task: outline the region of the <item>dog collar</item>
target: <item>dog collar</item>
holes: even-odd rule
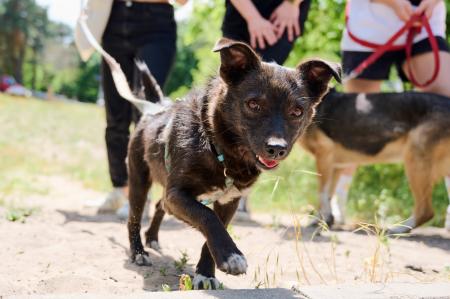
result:
[[[230,177],[227,174],[227,168],[225,164],[225,160],[223,152],[220,148],[220,147],[211,142],[211,147],[214,152],[215,152],[217,160],[221,163],[224,168],[224,172],[223,173],[225,178],[225,182],[226,188],[227,188],[231,187],[234,183],[234,180]]]

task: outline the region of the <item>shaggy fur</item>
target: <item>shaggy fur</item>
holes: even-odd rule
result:
[[[164,197],[158,204],[151,226],[146,234],[146,245],[157,244],[159,226],[166,211],[200,231],[206,239],[196,270],[197,278],[196,288],[204,287],[202,281],[214,281],[215,268],[233,275],[246,273],[247,261],[225,229],[236,210],[240,196],[256,181],[261,171],[275,168],[288,154],[298,138],[310,123],[317,105],[328,89],[328,82],[333,77],[340,80],[340,69],[338,65],[318,60],[311,60],[301,64],[295,69],[285,68],[275,64],[262,62],[250,47],[245,44],[222,38],[213,50],[221,53],[220,75],[210,80],[204,89],[191,93],[185,100],[176,102],[164,112],[153,116],[144,115],[133,134],[129,146],[128,163],[129,167],[130,211],[128,223],[131,257],[132,261],[140,265],[151,264],[140,237],[141,218],[148,191],[153,182],[159,182],[164,188]],[[206,193],[208,198],[215,198],[213,210],[201,203]],[[147,79],[147,72],[143,71],[145,90],[152,91],[154,82]],[[147,100],[159,101],[160,97],[155,92],[145,92]],[[222,163],[218,158],[221,153],[225,159]],[[227,181],[232,181],[232,186],[227,185]],[[217,283],[207,283],[213,287]]]

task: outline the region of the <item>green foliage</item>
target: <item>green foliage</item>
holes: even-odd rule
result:
[[[194,7],[193,13],[189,19],[179,24],[177,58],[182,60],[176,63],[171,77],[168,82],[166,91],[172,98],[181,97],[194,86],[199,86],[205,83],[210,76],[216,73],[219,63],[219,58],[217,54],[212,52],[213,44],[220,38],[221,34],[220,28],[224,12],[224,3],[220,0],[213,0],[209,1],[196,1]]]
[[[0,94],[0,146],[0,198],[4,200],[11,197],[20,200],[25,199],[30,195],[46,196],[49,187],[42,183],[41,177],[63,177],[73,181],[78,181],[87,188],[100,191],[106,191],[110,186],[107,169],[107,162],[104,141],[104,109],[96,106],[76,103],[45,102],[33,99],[25,99],[10,97]]]
[[[305,31],[302,35],[296,42],[294,48],[285,64],[289,66],[295,66],[302,60],[308,57],[319,57],[339,61],[340,59],[340,42],[343,30],[345,26],[344,20],[345,12],[345,0],[320,0],[316,1],[312,1],[311,6],[305,26]]]
[[[92,149],[103,149],[103,129],[104,116],[100,110],[91,106],[45,106],[34,101],[18,104],[8,99],[0,109],[0,123],[4,124],[0,129],[0,158],[0,176],[0,191],[17,186],[27,194],[32,192],[28,184],[35,189],[39,186],[32,178],[38,175],[64,174],[81,181],[89,187],[104,190],[109,187],[105,157],[96,160],[98,165],[91,164]],[[71,33],[68,28],[48,21],[43,9],[36,8],[34,13],[25,13],[25,17],[13,17],[10,6],[14,2],[31,11],[33,0],[0,0],[0,70],[9,70],[12,59],[6,53],[8,44],[5,39],[11,28],[18,28],[27,34],[24,68],[24,83],[29,87],[35,86],[39,91],[51,86],[55,92],[85,101],[96,101],[99,84],[99,71],[100,59],[98,55],[86,63],[81,63],[73,48],[67,41]],[[210,51],[221,34],[220,28],[224,12],[224,0],[204,1],[195,1],[192,15],[186,20],[178,24],[177,59],[164,91],[173,98],[181,97],[191,88],[204,84],[208,77],[216,73],[219,63],[219,55]],[[359,168],[350,191],[349,210],[354,217],[369,221],[376,215],[381,219],[396,222],[409,216],[414,203],[402,167],[398,165],[377,165]],[[286,162],[282,163],[277,171],[263,174],[251,194],[251,204],[258,210],[307,211],[317,204],[317,177],[312,158],[296,147]],[[340,61],[340,40],[344,24],[344,0],[313,0],[303,37],[297,40],[286,65],[291,66],[308,57],[320,57]],[[433,201],[436,213],[432,223],[442,225],[447,201],[446,191],[441,182],[434,190]],[[49,133],[50,147],[55,146],[71,158],[56,162],[47,157],[35,137],[43,132]],[[59,59],[54,53],[45,59],[41,59],[56,44],[68,47],[63,59]],[[65,66],[55,65],[68,57],[75,58]],[[89,150],[80,147],[79,140],[87,142]],[[23,121],[17,122],[16,111],[20,111]],[[450,14],[450,2],[446,1],[447,9]],[[447,18],[447,28],[450,28],[450,18]],[[450,42],[450,33],[446,37]]]
[[[193,286],[191,278],[188,274],[182,274],[179,281],[179,289],[182,291],[189,291],[193,290]],[[205,289],[207,289],[206,286]]]
[[[31,216],[34,211],[34,209],[28,208],[11,208],[6,211],[6,215],[5,216],[8,221],[15,222],[20,222],[24,223],[27,217]]]
[[[167,284],[162,284],[161,286],[163,291],[165,292],[169,292],[171,291],[171,287]]]
[[[404,170],[403,166],[399,165],[384,165],[380,164],[371,166],[362,167],[358,170],[351,188],[349,196],[349,207],[355,216],[363,220],[373,220],[375,216],[391,223],[401,222],[410,216],[413,210],[414,202]],[[443,225],[445,218],[445,211],[448,204],[448,197],[444,182],[440,182],[434,189],[433,196],[433,207],[436,213],[430,224],[439,226]]]
[[[72,89],[73,95],[72,97],[76,98],[83,102],[94,102],[97,100],[98,90],[100,83],[100,79],[99,75],[100,69],[100,55],[96,55],[87,62],[80,62],[80,66],[76,74],[73,82],[69,81],[65,81],[60,90],[64,93],[65,89],[69,90]]]
[[[180,253],[183,255],[177,260],[174,261],[174,265],[176,269],[180,272],[182,272],[186,266],[189,259],[188,254],[184,251]]]

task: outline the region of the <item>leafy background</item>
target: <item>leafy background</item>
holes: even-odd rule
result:
[[[31,89],[44,92],[50,91],[84,102],[94,102],[98,99],[100,57],[96,56],[86,63],[79,60],[74,47],[71,27],[48,20],[45,8],[40,7],[32,0],[0,0],[0,73],[11,74],[18,80]],[[28,119],[38,124],[42,114],[61,122],[61,114],[68,109],[76,111],[71,119],[75,124],[50,122],[34,126],[31,135],[28,123],[22,123],[21,135],[10,135],[15,131],[3,130],[0,139],[3,145],[0,149],[1,157],[12,157],[16,160],[2,159],[4,172],[0,170],[0,194],[18,185],[27,185],[26,174],[42,168],[32,168],[16,149],[24,149],[23,157],[32,149],[24,140],[36,140],[37,134],[48,130],[37,128],[50,126],[62,128],[68,133],[54,142],[70,153],[71,147],[62,145],[72,139],[86,138],[86,142],[96,148],[103,147],[103,114],[97,107],[77,108],[58,105],[58,109],[50,109],[41,103],[19,105],[9,98],[4,100],[0,117],[3,124],[15,124],[14,112],[20,109],[28,111]],[[177,59],[164,91],[173,98],[181,97],[193,87],[201,86],[207,78],[215,73],[219,65],[218,56],[210,50],[221,34],[220,29],[224,8],[224,0],[195,0],[193,11],[189,18],[178,24]],[[373,220],[374,215],[385,221],[398,221],[406,218],[411,212],[413,200],[401,165],[377,165],[359,168],[350,191],[349,206],[350,214],[356,219]],[[264,174],[252,192],[251,203],[256,210],[308,211],[317,205],[317,185],[313,159],[298,147],[277,172]],[[298,39],[286,65],[291,66],[308,57],[320,57],[340,61],[339,43],[344,25],[344,0],[314,0],[312,4],[304,35]],[[94,170],[89,162],[89,154],[69,161],[61,161],[57,173],[69,173],[90,188],[106,191],[110,187],[107,179],[106,162],[99,160]],[[441,181],[434,190],[433,199],[436,215],[431,223],[442,226],[448,201],[444,185]],[[12,167],[24,170],[11,179]],[[386,83],[383,90],[389,90],[391,85]],[[450,3],[446,0],[447,9],[450,13]],[[45,136],[50,143],[54,136]],[[392,81],[398,80],[393,73]],[[73,152],[72,158],[77,156],[77,152]],[[447,24],[449,29],[450,21],[448,17]],[[80,132],[74,132],[74,126]]]

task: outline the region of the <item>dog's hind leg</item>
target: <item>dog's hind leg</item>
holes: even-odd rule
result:
[[[165,212],[163,208],[163,203],[161,198],[156,205],[155,208],[155,212],[153,217],[149,228],[146,232],[145,234],[146,238],[146,245],[151,248],[158,251],[160,250],[160,244],[159,246],[158,236],[160,228],[160,226],[165,215]]]
[[[203,244],[202,250],[200,259],[196,267],[196,270],[193,282],[194,289],[216,289],[220,287],[220,283],[215,277],[215,264],[208,247],[206,242]],[[237,198],[232,201],[224,205],[222,205],[216,202],[214,205],[214,210],[221,221],[226,228],[230,222],[238,207],[240,198]]]
[[[140,236],[141,222],[142,215],[147,197],[148,192],[151,185],[150,171],[147,165],[143,159],[142,147],[138,138],[136,138],[131,140],[129,151],[128,163],[129,175],[129,199],[130,207],[128,221],[128,228],[130,247],[130,253],[131,261],[140,266],[149,266],[151,263],[148,254],[144,249]]]
[[[430,155],[424,153],[418,154],[417,150],[410,147],[407,151],[405,159],[405,170],[413,196],[415,201],[413,215],[400,226],[397,226],[389,230],[390,234],[408,233],[412,229],[419,226],[432,218],[434,214],[432,206],[432,193],[434,182],[433,183],[432,163]]]

